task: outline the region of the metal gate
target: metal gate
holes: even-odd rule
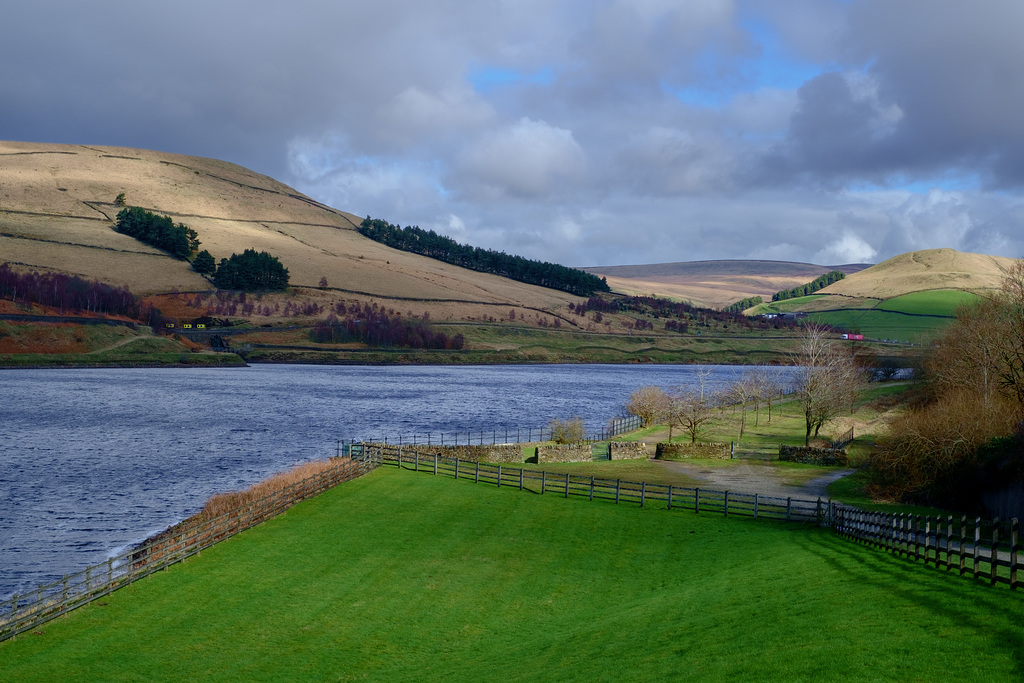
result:
[[[591,447],[592,461],[610,461],[611,457],[610,453],[611,449],[610,443],[606,442],[594,443]]]

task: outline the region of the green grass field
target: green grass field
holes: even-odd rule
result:
[[[1023,597],[900,560],[810,527],[538,495],[388,468],[343,485],[195,557],[0,646],[0,681],[104,680],[331,681],[370,680],[528,681],[541,680],[850,680],[1015,679],[1024,666]]]
[[[954,317],[958,305],[973,303],[979,301],[980,297],[972,293],[959,290],[932,290],[907,294],[883,301],[875,308],[882,310],[899,312],[920,315],[932,315]]]
[[[852,332],[861,333],[869,338],[895,340],[906,342],[920,343],[929,339],[946,327],[953,319],[944,317],[923,317],[903,315],[894,312],[880,310],[848,309],[848,310],[812,313],[808,315],[810,319]]]

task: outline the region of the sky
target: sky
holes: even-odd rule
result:
[[[473,245],[575,266],[620,265],[714,259],[776,259],[823,264],[874,263],[907,251],[939,247],[1024,258],[1024,3],[1019,0],[355,0],[177,0],[10,0],[0,20],[0,140],[136,147],[226,160],[269,175],[333,207],[403,225],[417,225]]]

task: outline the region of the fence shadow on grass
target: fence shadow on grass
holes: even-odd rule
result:
[[[989,640],[993,649],[1008,651],[1013,658],[1018,671],[1024,671],[1024,632],[1020,627],[1022,604],[1020,600],[1006,600],[1006,593],[989,591],[990,582],[970,576],[954,577],[976,586],[967,599],[976,606],[982,606],[986,618],[978,618],[978,612],[958,609],[953,601],[943,598],[943,592],[952,577],[942,575],[950,572],[920,572],[920,565],[898,561],[865,547],[856,547],[840,536],[833,534],[821,534],[813,538],[806,536],[795,539],[795,543],[806,552],[819,558],[841,575],[851,577],[860,585],[867,585],[878,589],[881,595],[896,594],[948,622],[964,625]]]

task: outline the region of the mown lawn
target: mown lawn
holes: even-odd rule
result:
[[[465,681],[604,680],[1012,680],[1024,669],[1023,597],[891,557],[810,527],[544,496],[389,468],[343,485],[200,555],[0,646],[0,681],[134,680],[446,680]]]

